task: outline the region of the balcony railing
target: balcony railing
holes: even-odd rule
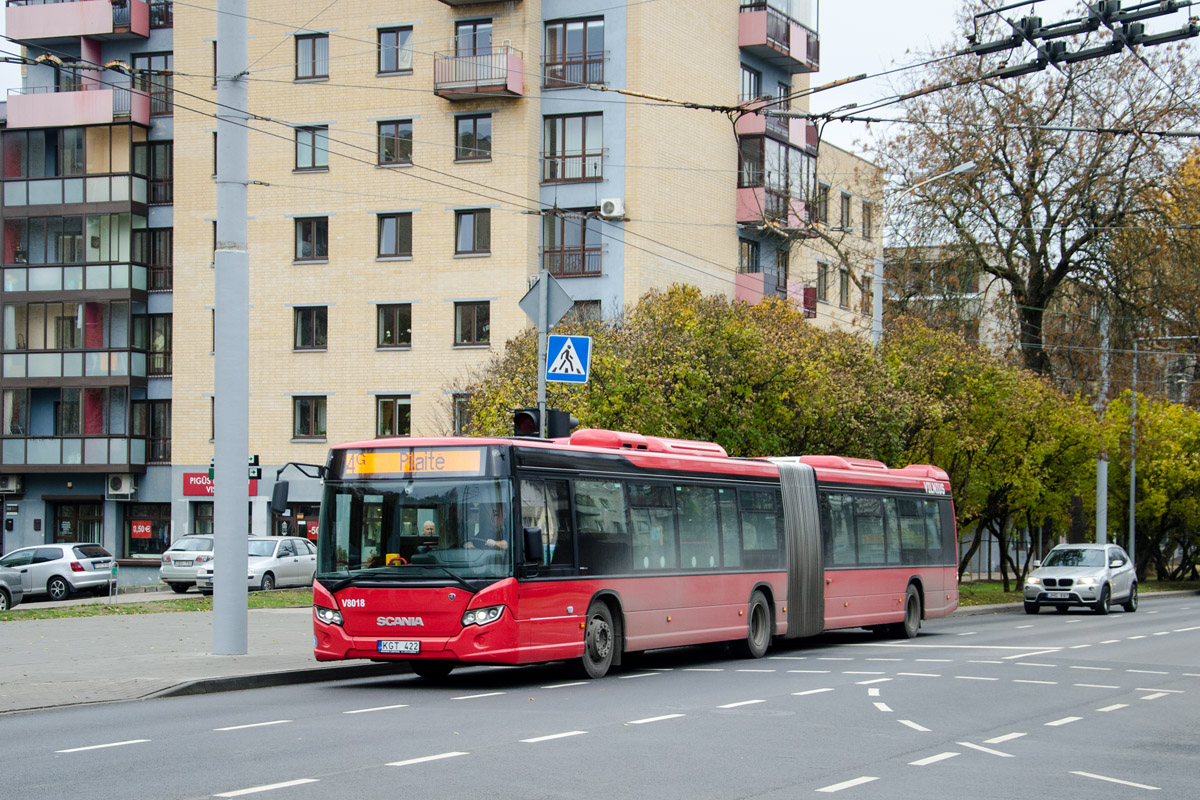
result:
[[[123,38],[148,36],[153,12],[144,0],[110,0],[106,3],[71,0],[7,0],[6,7],[14,12],[8,15],[9,33],[16,41],[94,36]]]
[[[4,293],[19,292],[49,292],[115,290],[131,290],[146,291],[148,287],[148,267],[140,265],[106,263],[82,265],[8,265],[3,268],[3,289]]]
[[[138,203],[156,202],[151,200],[146,177],[127,174],[95,175],[21,180],[7,179],[3,181],[3,203],[6,208],[33,206],[56,206],[75,203],[133,202]],[[162,202],[172,202],[168,199]]]
[[[743,16],[739,22],[739,39],[740,45],[763,57],[776,66],[787,68],[791,73],[816,71],[819,67],[819,37],[809,26],[788,16],[768,2],[746,0],[739,6]]]
[[[5,466],[22,465],[39,466],[114,466],[145,465],[147,461],[147,440],[143,437],[113,436],[102,435],[88,436],[22,436],[6,430],[0,445],[0,456]]]
[[[172,291],[173,287],[173,266],[170,264],[151,265],[149,268],[149,291],[163,292],[164,291]]]
[[[521,52],[508,45],[498,45],[482,53],[435,53],[434,70],[435,93],[446,98],[465,98],[476,96],[522,97],[523,58]]]
[[[150,14],[150,26],[152,29],[173,27],[173,3],[169,0],[150,0],[149,10]]]
[[[39,86],[8,89],[8,128],[47,127],[104,124],[124,119],[148,125],[151,108],[151,99],[146,93],[129,87],[88,81],[69,81],[57,86]],[[156,96],[153,102],[169,107],[169,90],[165,100]]]
[[[577,87],[587,84],[604,84],[604,65],[606,54],[602,52],[593,53],[569,55],[564,58],[548,58],[544,60],[543,75],[543,87],[548,89]]]
[[[29,378],[72,378],[147,377],[148,369],[146,352],[125,350],[87,351],[53,351],[5,352],[2,357],[5,378],[9,380]]]
[[[542,183],[584,182],[601,180],[603,176],[602,172],[603,152],[572,155],[543,154]]]
[[[155,464],[167,464],[171,463],[171,438],[168,436],[150,436],[148,439],[148,463]]]
[[[545,270],[556,277],[598,276],[602,274],[602,249],[598,247],[592,248],[580,248],[555,248],[551,249],[543,248],[542,253],[542,263]]]
[[[157,377],[170,376],[172,373],[172,355],[171,351],[151,351],[148,355],[148,375],[152,377]]]

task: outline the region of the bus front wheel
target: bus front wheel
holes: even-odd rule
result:
[[[736,655],[743,658],[760,658],[765,655],[770,645],[772,630],[770,609],[765,597],[761,591],[756,590],[751,596],[748,609],[747,636],[745,640],[740,640],[733,643],[733,648]]]
[[[616,642],[615,628],[611,612],[608,606],[602,602],[596,602],[588,609],[585,626],[584,652],[577,664],[578,671],[585,677],[594,679],[603,677],[608,671],[612,664]]]

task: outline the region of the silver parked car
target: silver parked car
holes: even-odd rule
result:
[[[0,567],[0,612],[10,610],[20,603],[23,597],[23,591],[20,573],[16,570],[5,567]]]
[[[316,548],[310,541],[299,537],[263,537],[251,536],[248,543],[248,568],[247,577],[248,587],[261,589],[265,591],[284,586],[311,586],[316,568]],[[201,593],[210,594],[213,590],[213,565],[211,561],[199,568],[196,578],[196,586]]]
[[[1065,544],[1054,547],[1027,578],[1024,588],[1024,610],[1030,614],[1036,614],[1042,605],[1053,606],[1062,613],[1072,606],[1084,606],[1092,608],[1097,614],[1107,614],[1112,603],[1120,603],[1127,612],[1135,612],[1138,606],[1138,590],[1135,570],[1127,554],[1120,546],[1112,544]]]
[[[171,544],[161,557],[160,579],[177,593],[184,593],[195,584],[197,573],[201,566],[212,562],[213,554],[213,536],[204,534],[183,536]]]
[[[24,596],[47,594],[51,600],[65,600],[73,593],[88,590],[107,594],[113,576],[111,571],[113,559],[110,553],[98,544],[82,543],[78,544],[48,544],[17,549],[0,558],[0,567],[10,567],[19,573]]]

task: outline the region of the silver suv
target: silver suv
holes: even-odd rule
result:
[[[1138,590],[1135,570],[1126,552],[1119,546],[1111,544],[1065,544],[1054,547],[1042,562],[1034,562],[1035,570],[1027,577],[1024,588],[1024,610],[1030,614],[1037,614],[1042,605],[1054,606],[1058,612],[1064,612],[1072,606],[1087,606],[1099,614],[1107,614],[1112,603],[1119,602],[1127,613],[1136,611],[1138,606]]]

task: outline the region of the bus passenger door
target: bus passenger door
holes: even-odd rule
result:
[[[530,650],[531,660],[565,657],[576,654],[565,651],[582,645],[583,635],[579,626],[587,611],[586,604],[589,599],[576,578],[575,543],[568,481],[522,478],[520,482],[521,527],[540,527],[543,539],[543,557],[537,568],[537,575],[521,581],[518,593],[518,607],[515,611],[519,624],[519,640],[521,648]]]

